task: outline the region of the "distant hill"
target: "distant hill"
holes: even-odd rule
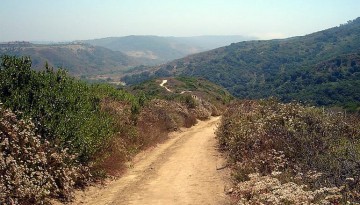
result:
[[[196,96],[200,99],[207,101],[214,105],[219,109],[225,109],[226,105],[233,99],[233,96],[226,90],[222,87],[206,80],[202,78],[186,77],[167,77],[169,78],[154,79],[144,82],[140,84],[129,87],[130,91],[136,94],[143,93],[149,98],[160,98],[170,100],[183,96],[190,95]],[[158,85],[164,81],[162,80],[166,80],[166,84],[164,84],[165,88]],[[168,88],[171,92],[167,91]]]
[[[101,47],[80,43],[54,44],[47,45],[45,44],[34,44],[26,42],[13,42],[9,43],[0,43],[0,55],[31,56],[33,68],[38,69],[44,68],[45,62],[48,62],[50,66],[57,68],[59,67],[64,68],[69,71],[73,75],[96,74],[98,73],[122,70],[131,65],[137,65],[136,61],[132,58],[118,51],[113,51],[109,49]]]
[[[231,44],[231,45],[206,52],[189,56],[160,66],[150,68],[140,73],[130,76],[126,76],[122,79],[128,84],[136,83],[153,77],[168,76],[192,76],[203,77],[228,89],[231,93],[240,98],[256,99],[276,96],[284,101],[298,100],[313,104],[329,106],[341,106],[352,110],[360,108],[360,17],[343,25],[304,36],[279,40],[257,41],[250,41]]]
[[[247,37],[235,35],[233,36],[208,36],[186,37],[171,37],[149,36],[134,36],[117,37],[113,37],[90,40],[80,41],[82,42],[97,46],[101,46],[116,51],[120,51],[132,57],[140,59],[144,64],[153,65],[166,62],[187,56],[187,55],[209,50],[228,45],[232,43],[248,40],[256,39],[253,37]]]

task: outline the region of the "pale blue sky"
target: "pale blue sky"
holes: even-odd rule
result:
[[[256,36],[262,39],[281,38],[307,34],[339,25],[360,16],[360,0],[0,0],[0,41],[13,41],[17,40],[34,41],[64,41],[89,39],[114,36],[139,35],[182,36],[213,35],[243,35]]]

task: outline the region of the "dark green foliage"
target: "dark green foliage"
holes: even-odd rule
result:
[[[131,92],[135,93],[136,96],[139,96],[139,104],[146,104],[150,101],[157,99],[161,99],[168,103],[164,103],[166,104],[172,103],[175,107],[179,106],[182,111],[178,118],[181,119],[189,114],[183,114],[189,112],[192,117],[202,120],[208,119],[211,116],[218,116],[222,113],[233,98],[225,89],[206,80],[201,78],[185,77],[177,77],[175,78],[165,78],[147,81],[129,88]],[[192,125],[192,123],[185,123],[174,120],[178,123],[173,124],[187,124]],[[166,113],[173,113],[175,110],[167,110]],[[164,87],[160,86],[164,81],[166,80]],[[179,115],[179,111],[173,115]]]
[[[188,94],[186,94],[180,97],[181,101],[183,101],[188,108],[196,108],[197,104],[196,100],[190,95]]]
[[[159,80],[149,80],[137,85],[130,87],[133,92],[137,93],[138,96],[142,95],[146,96],[147,99],[160,98],[168,100],[179,100],[185,103],[187,96],[191,97],[191,94],[195,94],[215,105],[225,105],[229,103],[234,97],[222,87],[208,81],[202,78],[198,78],[190,77],[179,76],[174,78],[164,78],[168,80],[165,85],[173,92],[169,92],[164,89],[158,85],[163,81]],[[190,99],[186,100],[190,103]]]
[[[46,64],[44,71],[37,72],[31,69],[31,60],[25,57],[21,58],[3,56],[1,60],[0,75],[0,105],[0,149],[0,204],[4,200],[11,202],[15,198],[20,203],[26,203],[39,204],[47,202],[49,198],[60,198],[64,200],[69,200],[74,186],[102,176],[105,174],[118,175],[124,167],[124,163],[141,150],[146,148],[166,139],[168,132],[176,130],[183,126],[190,127],[196,123],[196,117],[209,117],[219,113],[216,107],[205,100],[195,100],[190,94],[186,96],[178,93],[169,95],[162,93],[164,89],[155,81],[148,84],[144,90],[135,90],[136,97],[124,90],[105,84],[87,84],[68,76],[64,70],[60,69],[55,71]],[[197,90],[210,92],[205,96],[210,98],[213,93],[218,104],[222,106],[232,98],[226,91],[204,80],[184,79],[188,82],[181,86],[191,89],[194,94]],[[12,108],[16,115],[4,109]],[[183,82],[174,80],[175,84]],[[10,116],[11,124],[6,118]],[[204,89],[201,85],[206,85]],[[156,99],[162,98],[170,100]]]
[[[107,143],[114,132],[112,125],[112,119],[105,113],[100,111],[99,101],[105,96],[109,96],[116,99],[122,99],[131,98],[123,92],[105,86],[99,85],[89,86],[67,75],[66,72],[60,69],[56,71],[48,67],[43,71],[39,72],[31,70],[31,62],[29,58],[19,58],[3,56],[0,71],[0,100],[6,107],[11,109],[16,112],[21,112],[21,117],[31,117],[37,128],[37,133],[49,140],[57,141],[62,147],[69,147],[72,152],[78,153],[82,162],[86,162]]]
[[[151,73],[147,71],[143,72],[142,72],[139,74],[131,75],[127,75],[122,78],[121,80],[125,82],[126,82],[126,84],[132,85],[144,82],[154,78],[155,77],[150,77],[151,75]],[[163,77],[162,75],[161,77]]]
[[[210,81],[223,86],[232,94],[242,99],[259,99],[274,96],[285,102],[296,100],[318,105],[333,106],[340,106],[355,111],[360,107],[359,95],[360,71],[360,18],[347,24],[301,37],[295,37],[281,40],[255,41],[241,42],[207,52],[194,55],[157,67],[160,72],[147,72],[123,78],[126,83],[130,84],[137,83],[145,79],[166,76],[170,73],[174,76],[184,75],[188,76],[203,77]]]

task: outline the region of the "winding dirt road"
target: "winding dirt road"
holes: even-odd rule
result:
[[[170,89],[165,86],[165,84],[166,84],[168,80],[163,80],[161,84],[158,84],[162,87],[165,88],[168,92],[172,92]]]
[[[213,204],[228,204],[228,199],[224,192],[224,188],[227,181],[227,169],[222,169],[225,162],[221,155],[216,149],[216,141],[214,133],[217,124],[221,118],[217,117],[206,121],[200,121],[196,126],[171,134],[170,139],[154,148],[146,151],[140,154],[136,157],[132,166],[121,178],[110,182],[104,187],[92,187],[88,190],[84,192],[79,192],[78,196],[73,204],[133,204],[150,205],[159,204],[163,205],[179,204],[183,205],[190,204],[198,205]]]

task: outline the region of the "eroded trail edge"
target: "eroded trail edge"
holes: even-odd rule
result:
[[[133,166],[120,179],[109,182],[104,188],[92,187],[85,192],[79,192],[74,204],[227,204],[227,197],[224,192],[227,181],[228,169],[217,169],[224,166],[225,160],[217,150],[217,143],[215,136],[216,125],[220,122],[220,117],[216,117],[206,121],[200,121],[196,126],[171,134],[170,139],[154,148],[141,153],[135,158]]]

